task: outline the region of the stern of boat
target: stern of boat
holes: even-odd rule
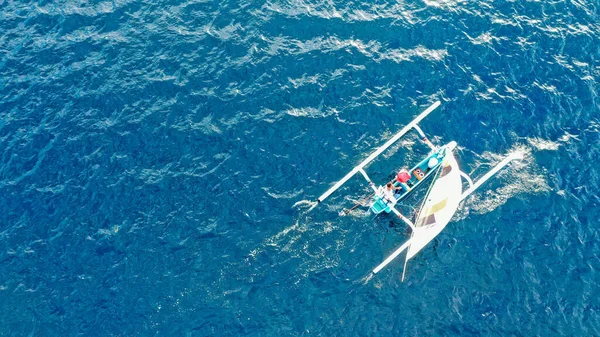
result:
[[[378,196],[374,196],[373,199],[373,203],[370,208],[373,213],[377,215],[383,212],[389,213],[391,212],[391,208],[389,207],[388,203],[385,202],[384,199]]]

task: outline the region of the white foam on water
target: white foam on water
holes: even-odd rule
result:
[[[297,218],[294,224],[285,228],[276,234],[269,237],[264,240],[263,243],[249,253],[250,257],[254,258],[268,246],[281,246],[281,250],[286,251],[290,251],[291,245],[301,237],[301,233],[307,232],[308,215],[319,203],[314,201],[306,200],[300,200],[293,205],[292,208],[301,209],[300,213]],[[283,238],[287,237],[291,233],[295,233],[287,242],[283,243]],[[307,220],[301,222],[300,219]]]
[[[519,154],[523,156],[523,160],[515,160],[509,166],[498,173],[499,177],[510,175],[507,179],[508,183],[496,188],[491,188],[485,184],[477,191],[467,198],[455,216],[455,220],[461,220],[465,218],[469,215],[470,211],[474,211],[479,214],[483,214],[491,212],[504,204],[510,199],[520,194],[531,194],[546,193],[551,190],[546,177],[536,163],[532,154],[534,149],[540,150],[540,147],[531,148],[526,146],[516,146],[507,154],[500,154],[489,152],[485,152],[479,156],[488,165],[490,169],[508,155]],[[542,148],[547,150],[548,143],[544,142],[537,142],[534,144],[545,144]],[[477,177],[470,177],[475,181],[479,178]],[[484,166],[482,163],[477,166]]]
[[[315,201],[305,200],[301,200],[297,202],[291,207],[294,208],[309,207],[309,209],[304,213],[308,213],[309,212],[316,207],[319,203]]]
[[[371,279],[372,279],[374,275],[371,271],[369,274],[360,279],[360,282],[364,285],[368,284]]]
[[[555,151],[559,149],[563,145],[570,142],[572,139],[579,140],[577,135],[574,135],[566,132],[555,141],[544,139],[538,137],[526,138],[527,142],[537,150],[546,150]]]
[[[561,144],[558,142],[543,139],[535,137],[537,138],[528,138],[527,140],[529,144],[538,150],[558,150]]]
[[[262,187],[261,189],[266,192],[269,196],[275,199],[289,199],[294,198],[303,193],[303,190],[301,189],[297,191],[293,191],[281,193],[272,192],[270,187]],[[298,202],[294,205],[298,204]]]

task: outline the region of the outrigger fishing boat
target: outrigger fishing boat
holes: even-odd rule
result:
[[[379,272],[405,250],[407,250],[402,278],[403,282],[408,260],[413,257],[440,233],[450,221],[463,200],[504,167],[514,160],[523,158],[522,153],[514,153],[507,156],[499,163],[474,183],[468,175],[461,171],[454,156],[453,151],[457,145],[454,141],[442,146],[436,146],[430,142],[418,124],[441,104],[437,101],[391,138],[317,199],[319,203],[323,201],[357,173],[362,175],[374,191],[369,208],[375,214],[392,212],[408,225],[412,230],[410,239],[402,245],[371,272],[375,274]],[[420,162],[409,171],[399,173],[393,184],[393,188],[401,191],[392,197],[385,189],[385,186],[377,187],[372,181],[364,169],[367,165],[408,132],[413,129],[417,131],[423,141],[431,150],[428,156]],[[397,210],[395,205],[408,197],[411,192],[430,179],[433,178],[414,222],[410,220]],[[463,192],[463,178],[470,186]],[[342,211],[341,216],[348,213]]]

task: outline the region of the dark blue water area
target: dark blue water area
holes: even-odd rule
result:
[[[0,1],[0,336],[600,336],[600,265],[599,202],[600,112],[597,91],[600,72],[600,4],[592,1],[321,1],[304,0],[131,2],[127,1]],[[374,277],[369,272],[410,236],[410,230],[394,216],[370,216],[364,207],[342,218],[337,213],[369,192],[359,175],[318,206],[316,198],[437,99],[443,104],[420,124],[436,145],[458,141],[457,158],[462,169],[476,179],[509,153],[522,152],[526,158],[509,166],[464,202],[447,228],[407,264],[405,282],[401,282],[404,254]],[[375,182],[386,182],[398,168],[418,162],[428,151],[412,132],[366,168]],[[425,192],[420,191],[398,209],[410,216]]]

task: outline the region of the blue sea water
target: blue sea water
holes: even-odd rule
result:
[[[255,1],[0,1],[0,336],[600,336],[600,266],[599,201],[600,112],[597,91],[600,74],[600,4],[593,1],[349,1],[277,0]],[[340,218],[337,213],[369,191],[358,176],[316,208],[315,199],[435,100],[443,104],[420,125],[438,145],[457,140],[460,166],[476,179],[508,153],[521,150],[527,157],[498,175],[464,203],[449,226],[407,266],[406,282],[401,283],[403,257],[372,278],[368,273],[410,235],[404,226],[390,215],[374,218],[362,210]],[[413,133],[367,168],[377,182],[386,181],[396,168],[416,162],[427,152]],[[416,197],[400,209],[409,214]]]

